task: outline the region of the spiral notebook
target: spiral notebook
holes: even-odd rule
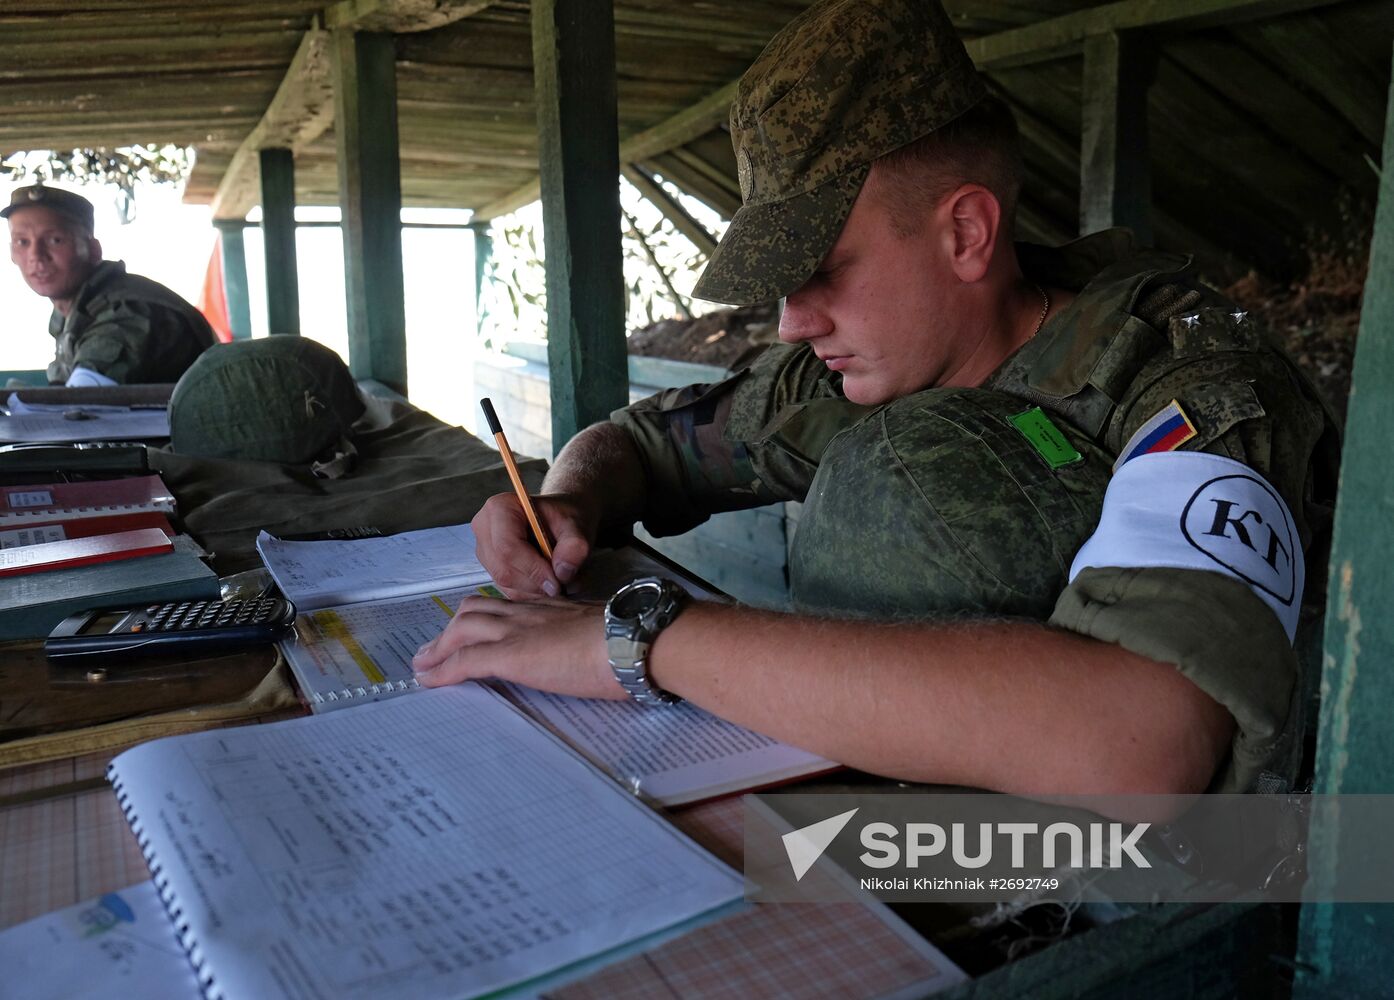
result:
[[[313,712],[322,713],[421,691],[410,665],[416,649],[440,634],[465,596],[492,593],[474,554],[474,536],[466,524],[378,538],[289,543],[263,535],[257,543],[265,563],[299,610],[295,635],[280,646]],[[637,794],[658,805],[672,806],[766,786],[834,769],[835,763],[720,719],[688,704],[656,708],[635,703],[561,697],[505,684],[506,697]],[[709,590],[637,550],[598,552],[587,566],[588,597],[612,592],[621,581],[648,574],[676,575],[695,596],[712,598]],[[359,595],[357,603],[326,607],[325,601]]]
[[[298,612],[295,636],[280,646],[313,712],[331,711],[368,700],[383,700],[419,689],[410,662],[418,647],[438,636],[467,596],[501,597],[475,555],[475,538],[468,523],[378,537],[325,541],[287,541],[262,533],[256,545],[267,569]],[[716,595],[693,580],[633,549],[596,552],[586,565],[586,587],[574,597],[603,600],[628,578],[653,574],[674,576],[696,597],[709,599]]]
[[[496,694],[475,684],[275,724],[198,733],[146,743],[115,758],[108,775],[207,998],[316,998],[464,998],[508,989],[714,915],[742,897],[742,879]]]

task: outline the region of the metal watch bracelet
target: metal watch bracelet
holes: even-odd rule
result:
[[[669,704],[680,701],[679,697],[656,686],[648,676],[648,658],[651,646],[659,633],[678,615],[687,594],[672,581],[657,577],[645,577],[630,582],[619,589],[605,607],[605,630],[608,659],[616,680],[636,701],[646,704]]]

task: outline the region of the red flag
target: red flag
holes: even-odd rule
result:
[[[207,320],[220,341],[226,343],[233,340],[230,324],[223,273],[221,245],[221,234],[214,243],[197,307]]]

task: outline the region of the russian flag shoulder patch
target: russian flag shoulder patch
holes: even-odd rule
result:
[[[1121,466],[1140,455],[1173,451],[1198,435],[1198,431],[1177,400],[1173,399],[1169,404],[1143,424],[1132,436],[1121,450],[1111,470],[1116,473]]]

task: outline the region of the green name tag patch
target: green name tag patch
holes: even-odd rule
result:
[[[1008,418],[1052,468],[1056,469],[1081,461],[1083,457],[1040,407],[1034,407],[1022,413],[1013,415]]]

